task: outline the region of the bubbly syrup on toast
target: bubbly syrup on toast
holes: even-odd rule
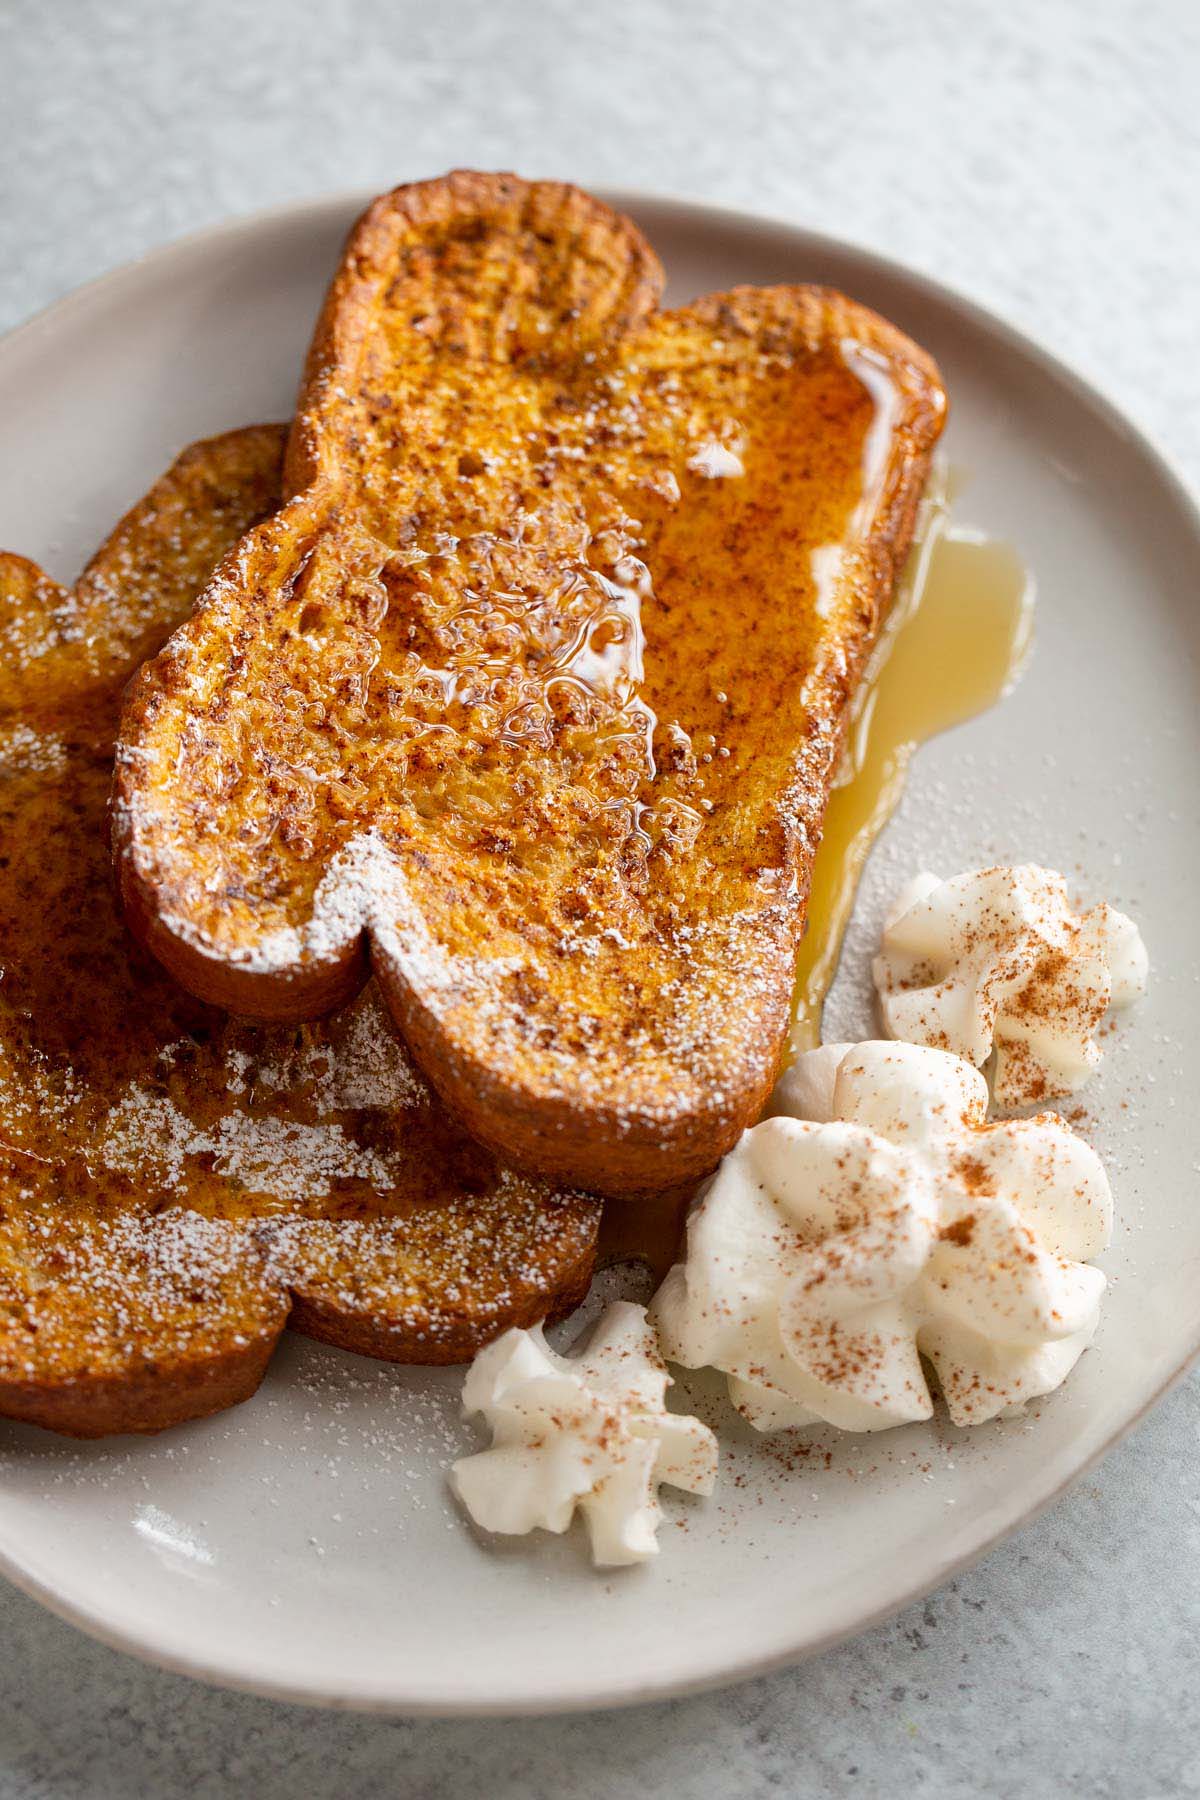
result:
[[[1034,590],[1031,575],[1010,546],[949,524],[944,481],[935,473],[918,534],[849,731],[841,777],[832,792],[810,886],[807,928],[797,962],[791,1052],[797,1054],[820,1044],[822,1012],[867,856],[899,803],[912,756],[921,743],[984,712],[1007,693],[1019,675],[1031,643]],[[599,1262],[641,1261],[661,1280],[677,1256],[691,1194],[670,1193],[648,1202],[607,1202],[601,1228]]]
[[[387,843],[410,848],[427,838],[479,859],[490,880],[519,894],[557,944],[645,934],[644,908],[664,930],[675,882],[710,866],[709,903],[720,914],[747,902],[733,871],[752,882],[779,859],[779,844],[742,811],[756,782],[783,784],[794,747],[821,725],[822,690],[862,632],[870,586],[863,554],[893,454],[901,401],[896,372],[862,344],[768,348],[753,336],[728,344],[681,315],[662,315],[608,371],[575,385],[552,373],[514,397],[511,371],[494,392],[477,377],[459,397],[447,375],[439,381],[440,424],[431,446],[410,446],[383,497],[302,547],[274,602],[275,660],[247,660],[190,720],[179,745],[189,801],[177,859],[198,871],[195,929],[216,935],[304,925],[327,861],[367,826]],[[614,971],[597,969],[595,1012],[608,1012]],[[217,729],[225,707],[235,707],[242,730]],[[493,446],[482,456],[455,448],[477,438]]]

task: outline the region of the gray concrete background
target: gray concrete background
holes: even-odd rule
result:
[[[1195,0],[736,0],[424,0],[211,0],[0,0],[0,329],[90,277],[196,225],[298,196],[434,173],[456,163],[655,188],[754,207],[871,244],[966,289],[1090,372],[1200,480],[1200,13]],[[1147,1800],[1200,1793],[1200,1379],[1194,1377],[1051,1513],[930,1601],[808,1667],[714,1696],[607,1717],[502,1723],[371,1722],[212,1692],[89,1643],[9,1589],[0,1590],[0,1796],[54,1796],[488,1796],[588,1800],[646,1793],[690,1800],[769,1795],[1094,1796]]]

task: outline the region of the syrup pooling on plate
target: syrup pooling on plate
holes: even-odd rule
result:
[[[666,1275],[677,1259],[687,1214],[695,1190],[690,1185],[682,1190],[634,1200],[610,1200],[605,1203],[597,1249],[598,1267],[637,1261],[650,1271],[657,1285]]]
[[[899,803],[912,754],[922,742],[979,714],[1003,697],[1019,674],[1031,641],[1034,588],[1031,576],[1010,547],[949,523],[944,482],[934,475],[925,505],[927,513],[897,596],[892,621],[878,648],[875,676],[865,685],[848,740],[842,778],[831,794],[812,876],[806,930],[798,958],[792,1048],[799,1052],[819,1045],[821,1014],[867,855]]]

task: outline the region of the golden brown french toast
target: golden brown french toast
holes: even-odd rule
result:
[[[219,556],[278,501],[283,428],[237,431],[189,450],[114,532],[72,593],[17,556],[0,556],[0,1413],[84,1436],[155,1428],[222,1408],[253,1392],[284,1322],[338,1345],[406,1362],[461,1361],[500,1329],[564,1310],[581,1298],[591,1273],[600,1203],[508,1172],[452,1122],[407,1057],[373,987],[321,1025],[264,1028],[235,1021],[184,993],[128,936],[113,889],[105,819],[122,687],[132,668],[180,622]]]
[[[287,505],[226,557],[189,622],[135,680],[123,722],[115,794],[115,846],[127,914],[140,939],[198,996],[265,1019],[312,1018],[358,989],[369,965],[420,1067],[477,1139],[522,1168],[612,1194],[653,1191],[705,1173],[759,1110],[777,1070],[811,866],[848,709],[906,549],[945,400],[934,363],[894,327],[835,292],[808,287],[742,288],[660,314],[658,261],[630,222],[571,187],[462,172],[384,195],[354,228],[318,325],[286,460]]]

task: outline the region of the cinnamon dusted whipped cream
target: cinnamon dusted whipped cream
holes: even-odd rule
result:
[[[711,1365],[727,1374],[732,1402],[762,1431],[826,1421],[847,1430],[872,1430],[928,1418],[933,1406],[921,1358],[933,1365],[955,1424],[982,1423],[1062,1383],[1094,1333],[1106,1278],[1087,1262],[1108,1243],[1113,1208],[1100,1158],[1055,1115],[988,1125],[986,1082],[967,1062],[937,1050],[896,1043],[826,1046],[800,1057],[775,1090],[775,1115],[742,1135],[689,1215],[685,1260],[674,1267],[650,1306],[665,1356],[687,1366]]]
[[[481,1414],[493,1432],[493,1447],[453,1464],[451,1484],[474,1520],[488,1531],[517,1534],[537,1528],[563,1533],[578,1510],[587,1522],[595,1564],[618,1565],[642,1561],[658,1552],[657,1530],[662,1516],[656,1490],[663,1482],[703,1496],[713,1492],[718,1450],[713,1434],[695,1418],[667,1412],[663,1399],[670,1380],[643,1307],[619,1301],[603,1312],[582,1352],[566,1358],[551,1350],[540,1327],[510,1330],[477,1354],[464,1386],[464,1411]]]
[[[997,1105],[1009,1109],[1076,1092],[1101,1059],[1093,1034],[1110,1006],[1125,1006],[1144,991],[1148,969],[1145,947],[1133,920],[1104,903],[1078,915],[1070,905],[1063,876],[1034,865],[989,868],[945,881],[923,872],[901,892],[886,922],[874,973],[885,1029],[894,1038],[948,1050],[981,1067],[995,1050],[993,1089]]]

